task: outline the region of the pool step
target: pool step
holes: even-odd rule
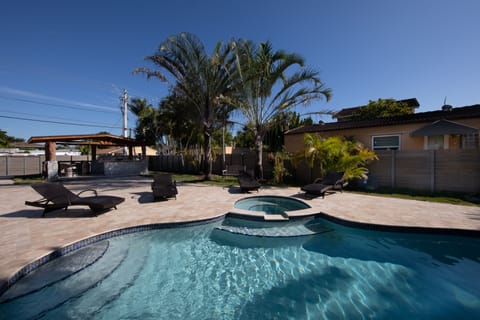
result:
[[[114,246],[110,245],[108,249],[98,261],[100,263],[95,263],[72,275],[62,281],[56,282],[39,290],[27,295],[19,297],[5,303],[0,304],[0,313],[7,319],[26,319],[39,318],[48,312],[60,306],[69,300],[82,294],[95,286],[118,268],[126,258],[129,250],[120,246]],[[55,273],[55,270],[50,271]]]
[[[4,303],[32,293],[65,279],[80,271],[94,263],[104,255],[108,248],[109,243],[107,240],[98,242],[86,247],[81,248],[51,261],[41,266],[18,281],[4,294],[0,297],[0,303]]]
[[[135,281],[142,271],[148,256],[148,245],[142,242],[129,247],[128,255],[124,261],[114,272],[110,274],[95,286],[80,296],[72,298],[66,303],[46,314],[47,318],[58,319],[62,319],[71,318],[74,314],[77,319],[93,319],[98,312],[116,300],[126,290],[133,285]]]
[[[224,225],[216,227],[215,229],[232,233],[250,236],[263,237],[287,237],[306,236],[310,235],[319,234],[332,231],[333,229],[328,228],[320,224],[308,223],[310,224],[301,224],[285,225],[277,227],[254,228],[248,227],[236,226]]]

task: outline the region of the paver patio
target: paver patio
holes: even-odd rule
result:
[[[0,184],[0,286],[28,263],[32,262],[58,248],[104,232],[134,226],[158,223],[194,221],[222,216],[231,210],[235,201],[248,195],[239,193],[239,186],[225,188],[201,184],[179,183],[177,200],[154,202],[150,187],[151,179],[140,177],[113,178],[74,180],[63,183],[74,192],[89,188],[95,188],[102,194],[121,196],[126,199],[117,209],[97,216],[92,216],[87,207],[73,207],[65,211],[52,212],[42,219],[42,209],[24,206],[25,200],[35,200],[41,197],[30,186],[9,184],[4,179]],[[480,231],[480,207],[455,205],[363,195],[345,192],[305,201],[320,212],[342,219],[359,222],[395,226],[409,226],[460,229]],[[269,187],[260,189],[259,195],[301,196],[298,188],[283,188]]]

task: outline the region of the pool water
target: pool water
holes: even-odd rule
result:
[[[288,211],[301,210],[311,208],[310,206],[302,201],[292,198],[288,197],[276,196],[255,196],[242,199],[235,202],[234,207],[240,209],[252,211],[261,211],[267,214],[282,214]]]
[[[153,230],[121,236],[107,240],[109,245],[96,245],[95,257],[107,248],[101,257],[81,270],[34,292],[0,303],[0,319],[286,319],[410,319],[472,319],[480,316],[480,239],[462,237],[378,232],[352,229],[318,219],[315,224],[320,223],[332,231],[307,237],[278,238],[252,237],[232,234],[214,229],[222,223],[218,222],[200,226]],[[16,285],[24,285],[21,280],[10,289],[14,292]],[[33,282],[37,269],[28,280]]]

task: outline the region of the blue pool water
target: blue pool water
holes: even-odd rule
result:
[[[268,214],[281,214],[287,211],[301,210],[311,208],[309,205],[304,202],[290,197],[272,196],[254,196],[241,199],[235,202],[234,207],[240,209],[252,211],[262,211]]]
[[[329,232],[303,237],[281,238],[243,236],[216,229],[222,221],[200,226],[154,230],[119,236],[85,248],[81,254],[71,253],[75,261],[83,260],[83,269],[77,270],[71,265],[61,267],[64,272],[70,270],[71,274],[61,279],[54,278],[46,285],[38,286],[39,278],[57,273],[53,267],[42,273],[42,267],[18,282],[0,298],[0,319],[291,319],[474,319],[480,316],[480,239],[463,237],[380,232],[353,229],[316,218],[315,225],[322,224]],[[261,228],[271,226],[248,222],[246,228]]]

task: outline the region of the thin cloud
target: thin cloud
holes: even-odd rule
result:
[[[38,99],[58,102],[60,103],[78,106],[89,108],[111,111],[115,111],[119,110],[116,108],[77,101],[64,99],[45,95],[27,91],[6,87],[0,87],[0,93],[3,93],[16,96],[27,97],[33,99]]]

